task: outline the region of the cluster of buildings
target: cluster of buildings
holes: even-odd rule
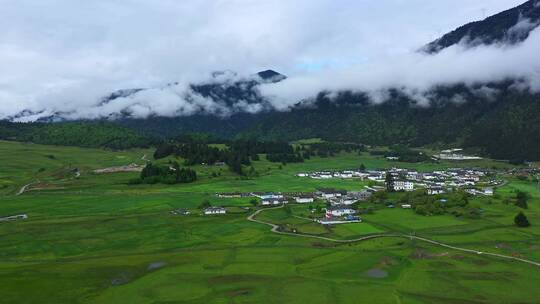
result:
[[[374,192],[384,188],[380,187],[381,189],[371,188],[361,191],[348,191],[332,189],[320,189],[315,192],[307,193],[281,193],[271,192],[261,193],[257,192],[243,193],[239,192],[231,193],[217,193],[216,196],[220,198],[233,198],[254,197],[259,198],[262,206],[277,206],[290,203],[305,204],[313,203],[316,199],[328,202],[329,207],[326,207],[325,218],[319,220],[320,223],[326,225],[333,224],[357,222],[361,222],[360,217],[356,216],[356,210],[351,206],[360,201],[367,201]]]
[[[297,176],[319,179],[342,178],[347,178],[363,180],[367,180],[386,185],[387,181],[387,176],[391,175],[391,185],[388,186],[394,191],[401,192],[401,191],[408,192],[418,189],[426,189],[428,195],[433,195],[442,194],[452,189],[464,189],[474,195],[493,195],[493,188],[487,188],[480,190],[475,189],[479,183],[487,174],[487,172],[479,169],[464,169],[460,168],[443,170],[428,172],[419,172],[416,170],[393,168],[388,170],[353,170],[334,172],[299,173]],[[489,181],[488,183],[496,185],[498,181]],[[378,190],[368,187],[368,190]]]
[[[300,177],[309,177],[315,179],[332,179],[337,178],[346,179],[361,178],[365,177],[365,172],[363,172],[359,170],[347,170],[343,171],[336,172],[328,171],[322,171],[310,173],[298,173],[297,176]]]
[[[499,181],[485,179],[489,172],[484,170],[459,168],[425,172],[408,169],[393,168],[386,170],[363,170],[325,171],[310,173],[298,173],[299,177],[319,179],[330,179],[334,178],[347,179],[355,179],[373,181],[376,186],[366,186],[364,191],[347,191],[332,189],[321,189],[312,193],[281,193],[271,192],[263,193],[255,192],[243,193],[239,192],[229,193],[217,193],[216,196],[220,198],[232,198],[255,197],[260,199],[262,206],[277,206],[291,203],[306,204],[313,203],[316,199],[325,201],[329,204],[325,211],[325,217],[317,221],[324,225],[357,222],[361,222],[361,218],[357,216],[357,212],[351,205],[361,201],[367,201],[376,192],[390,187],[393,191],[408,192],[417,189],[424,189],[428,195],[437,195],[446,193],[455,189],[462,189],[473,195],[482,195],[489,196],[493,195],[493,186],[498,185]],[[226,209],[218,207],[205,209],[204,214],[225,214]],[[409,209],[412,205],[401,205],[402,208]]]
[[[450,169],[419,173],[420,172],[403,169],[393,169],[389,171],[392,176],[396,178],[393,184],[394,191],[413,191],[418,188],[425,189],[428,195],[437,195],[446,193],[458,189],[462,189],[474,195],[493,195],[493,188],[488,185],[497,185],[498,181],[488,181],[482,182],[485,178],[488,172],[483,170],[475,169],[470,169],[457,168]],[[481,183],[486,186],[480,190],[476,189]]]

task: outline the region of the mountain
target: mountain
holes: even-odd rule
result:
[[[436,40],[428,44],[423,50],[428,53],[436,53],[451,46],[461,43],[467,46],[472,47],[479,45],[504,44],[516,44],[525,40],[529,37],[530,32],[540,25],[540,0],[530,0],[519,6],[489,17],[484,20],[470,23],[460,27]]]
[[[350,141],[379,145],[386,145],[400,143],[416,146],[438,143],[445,145],[451,144],[477,148],[481,152],[494,158],[509,159],[540,159],[540,127],[540,119],[533,113],[540,113],[540,95],[517,90],[515,81],[510,80],[500,83],[484,83],[471,87],[464,84],[434,88],[428,95],[428,106],[418,106],[417,101],[393,89],[386,103],[375,105],[371,103],[366,95],[360,93],[342,92],[334,99],[327,98],[325,94],[320,94],[311,107],[299,105],[286,112],[269,111],[257,114],[245,114],[217,119],[199,115],[191,117],[163,119],[154,118],[136,123],[122,122],[124,126],[149,131],[153,134],[164,134],[170,135],[186,132],[206,132],[225,137],[250,137],[272,140],[280,139],[293,140],[302,138],[319,137],[329,140]],[[540,19],[540,1],[529,1],[524,4],[481,21],[468,24],[427,45],[426,49],[432,53],[458,43],[479,44],[514,44],[526,40],[531,30],[537,26]],[[262,72],[261,78],[274,78],[273,72]]]
[[[476,149],[481,153],[499,159],[540,160],[540,103],[540,95],[520,88],[520,80],[510,79],[498,83],[458,84],[433,88],[421,104],[399,90],[389,90],[387,102],[379,104],[371,103],[366,93],[336,92],[331,99],[324,92],[309,103],[299,103],[287,112],[277,112],[259,92],[257,85],[282,81],[287,77],[275,71],[266,70],[246,78],[239,78],[235,73],[228,71],[215,72],[208,81],[190,85],[187,95],[183,97],[188,101],[200,98],[211,101],[214,106],[211,110],[201,107],[189,116],[172,113],[166,117],[153,116],[143,119],[133,118],[129,112],[111,122],[121,129],[98,132],[103,141],[92,141],[92,145],[112,141],[116,146],[121,140],[119,134],[133,132],[140,136],[164,139],[190,133],[206,133],[223,138],[252,138],[274,140],[290,140],[318,137],[331,141],[350,141],[376,145],[404,144],[413,146],[434,145],[457,145]],[[465,25],[427,45],[423,50],[433,54],[453,45],[460,44],[471,46],[482,44],[496,44],[513,45],[527,39],[530,33],[540,22],[540,0],[527,2],[517,7],[477,22]],[[49,141],[56,144],[81,144],[70,138],[77,135],[69,131],[70,125],[64,122],[53,125],[68,125],[64,130],[65,136],[59,136],[57,132],[47,131],[45,136],[40,133],[39,128],[48,129],[50,124],[42,124],[17,137],[45,143]],[[121,98],[133,98],[151,89],[119,90],[103,98],[102,104],[118,102]],[[25,113],[35,115],[42,115],[49,120],[58,121],[62,115],[43,113]],[[0,134],[14,131],[9,124]],[[140,140],[129,134],[129,142],[136,143]],[[179,84],[173,83],[157,90],[166,90]],[[84,125],[95,122],[79,122]]]
[[[257,74],[260,78],[267,82],[271,82],[274,83],[279,82],[286,79],[287,77],[275,71],[271,70],[266,70],[258,73]]]
[[[205,97],[212,97],[215,101],[220,101],[229,106],[234,105],[239,100],[244,100],[250,103],[262,103],[261,98],[254,89],[255,86],[264,83],[275,83],[286,79],[286,76],[272,70],[266,70],[257,73],[251,77],[242,79],[235,73],[231,71],[219,71],[213,72],[210,79],[203,83],[191,84],[190,89],[195,93]],[[100,104],[106,104],[120,98],[128,98],[138,93],[150,90],[147,88],[137,88],[135,89],[124,89],[116,91],[103,98]],[[179,83],[171,83],[160,89],[164,89],[176,86]]]
[[[92,109],[97,109],[101,107],[114,105],[123,99],[136,99],[139,94],[143,95],[148,92],[155,91],[167,92],[185,100],[187,105],[194,108],[190,115],[184,115],[184,113],[167,113],[167,117],[183,117],[190,121],[191,116],[202,116],[229,117],[241,113],[263,112],[273,110],[273,106],[260,94],[257,87],[262,84],[269,83],[275,83],[285,80],[286,76],[272,70],[266,70],[247,77],[240,77],[232,71],[216,71],[211,74],[211,78],[203,82],[190,84],[187,89],[180,86],[178,82],[168,84],[162,87],[152,88],[143,88],[121,89],[113,92],[101,98]],[[38,111],[24,110],[7,118],[8,121],[21,122],[40,122],[47,123],[68,121],[77,116],[74,111],[54,111],[44,110]],[[117,121],[136,120],[128,107],[138,102],[134,101],[116,113],[104,118]],[[154,114],[150,119],[156,118]],[[151,98],[144,95],[146,99]]]
[[[316,102],[316,106],[308,108],[296,108],[289,112],[273,112],[246,131],[241,136],[268,139],[293,139],[317,137],[335,141],[356,142],[374,145],[404,144],[414,146],[434,145],[454,145],[477,149],[480,153],[499,159],[540,160],[540,115],[540,95],[513,89],[513,81],[471,88],[465,85],[459,85],[434,89],[429,98],[429,106],[418,106],[414,100],[398,91],[393,91],[388,101],[381,104],[371,104],[365,95],[344,92],[334,99],[330,99],[321,94]]]

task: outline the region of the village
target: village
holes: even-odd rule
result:
[[[489,179],[490,172],[486,170],[476,169],[453,168],[451,169],[427,172],[420,172],[416,170],[394,168],[387,170],[356,170],[334,171],[324,171],[309,173],[298,173],[297,177],[317,179],[357,179],[362,181],[366,180],[379,185],[388,183],[390,178],[391,185],[386,185],[389,190],[398,192],[403,191],[409,192],[418,189],[425,189],[428,195],[432,195],[443,194],[454,189],[461,189],[473,195],[493,195],[493,187],[499,186],[504,182],[499,180]],[[366,186],[366,189],[373,190],[373,187]]]
[[[426,195],[440,195],[459,190],[464,191],[473,196],[493,196],[495,187],[503,185],[504,181],[492,178],[493,172],[486,170],[470,168],[456,168],[427,172],[420,172],[416,170],[397,168],[383,170],[361,170],[323,171],[295,174],[300,178],[325,179],[353,179],[364,183],[364,189],[360,191],[350,191],[331,189],[320,189],[311,193],[287,193],[275,192],[261,193],[255,192],[243,193],[239,192],[229,193],[216,193],[217,198],[238,198],[253,197],[259,200],[262,207],[282,206],[290,203],[301,204],[310,204],[318,201],[326,203],[324,217],[315,220],[322,225],[331,225],[351,223],[357,223],[362,221],[354,204],[369,201],[373,194],[380,191],[403,192],[424,191]],[[204,210],[204,215],[226,214],[226,209],[221,207],[209,207]],[[413,209],[412,204],[401,204],[397,207],[405,209]],[[395,204],[389,204],[388,208],[394,208]]]

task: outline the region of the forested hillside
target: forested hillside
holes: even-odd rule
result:
[[[372,145],[386,145],[403,144],[411,146],[422,146],[432,144],[452,145],[468,147],[477,147],[485,155],[500,159],[533,160],[540,159],[540,119],[536,113],[540,113],[540,95],[512,89],[512,82],[494,85],[473,87],[461,86],[438,88],[432,92],[428,104],[418,105],[415,100],[397,91],[392,91],[388,102],[375,105],[370,102],[366,95],[347,92],[341,93],[336,99],[330,99],[321,94],[313,106],[298,106],[287,112],[264,112],[256,114],[237,114],[227,118],[219,118],[208,115],[172,118],[152,118],[144,120],[124,120],[117,122],[124,126],[162,138],[169,138],[192,132],[205,132],[224,139],[241,138],[251,138],[261,140],[286,141],[317,137],[330,141],[354,142]]]
[[[540,159],[540,95],[516,91],[503,88],[496,97],[482,97],[471,94],[467,88],[456,88],[440,90],[429,106],[418,106],[410,99],[397,93],[389,102],[378,105],[369,104],[363,95],[344,94],[333,102],[323,97],[318,100],[316,108],[299,108],[290,112],[274,113],[243,134],[244,136],[271,139],[293,139],[317,137],[335,141],[350,141],[374,145],[390,145],[399,143],[414,146],[421,146],[435,143],[452,144],[469,147],[477,147],[486,155],[502,159],[521,159],[536,160]],[[460,96],[461,102],[450,102],[450,96]]]
[[[88,147],[101,147],[113,149],[125,149],[135,147],[145,147],[156,143],[149,138],[138,135],[135,131],[107,122],[75,122],[53,123],[16,123],[0,121],[0,139],[7,140],[13,140],[43,144]]]
[[[429,53],[435,53],[450,46],[460,43],[470,46],[474,46],[484,44],[488,45],[497,43],[504,44],[515,44],[526,40],[533,29],[537,27],[540,21],[540,3],[536,0],[529,0],[521,5],[489,17],[484,20],[470,23],[460,27],[427,45],[424,50]]]

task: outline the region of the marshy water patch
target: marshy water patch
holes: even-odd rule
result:
[[[373,268],[365,272],[365,276],[369,277],[370,278],[380,279],[388,277],[388,273],[387,271],[380,268]]]
[[[166,266],[167,264],[168,263],[161,261],[157,261],[159,262],[153,262],[151,263],[147,266],[147,270],[150,271],[162,268]]]

